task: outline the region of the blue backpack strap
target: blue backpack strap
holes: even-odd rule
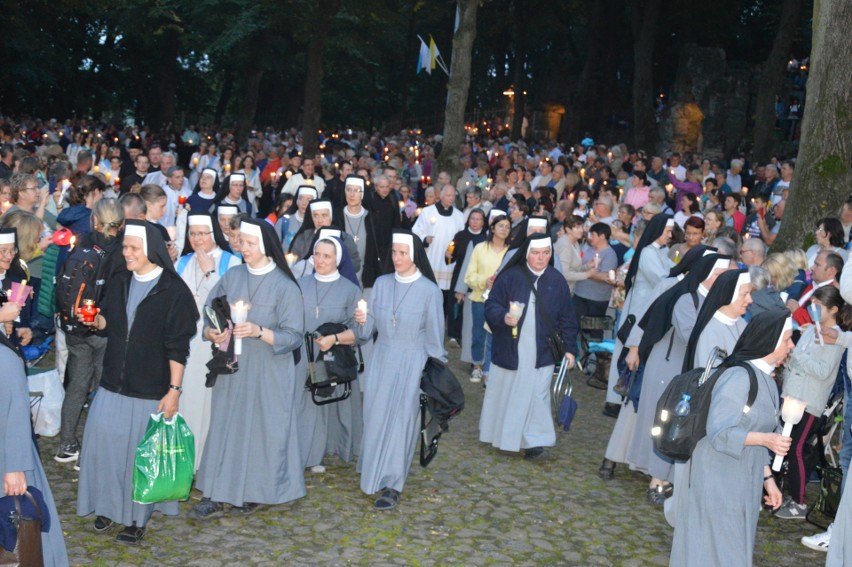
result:
[[[193,253],[182,256],[179,260],[176,269],[178,275],[182,275],[189,261],[194,255]]]
[[[227,251],[222,251],[218,267],[218,273],[221,278],[229,268],[230,259],[235,256]]]

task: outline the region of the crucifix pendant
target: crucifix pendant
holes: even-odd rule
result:
[[[397,321],[395,315],[393,315],[392,318],[392,323],[393,327],[396,327],[397,323]]]
[[[320,311],[318,304],[315,308],[315,316],[318,320],[319,316],[319,309]]]
[[[354,235],[353,238],[354,242],[359,242],[359,237],[358,235]]]

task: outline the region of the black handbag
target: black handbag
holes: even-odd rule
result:
[[[17,531],[17,537],[15,549],[10,552],[0,547],[0,565],[15,565],[19,567],[44,567],[44,561],[41,534],[43,513],[40,507],[30,492],[26,492],[23,497],[27,498],[36,512],[37,518],[28,517],[22,513],[20,497],[13,497],[15,509],[10,518]]]
[[[314,340],[319,337],[340,334],[348,329],[345,325],[337,323],[326,323],[321,325],[313,332],[305,333],[305,346],[308,357],[308,377],[306,386],[311,392],[313,402],[318,406],[341,401],[347,399],[351,394],[351,384],[358,376],[359,364],[353,347],[348,345],[335,345],[323,353],[315,348]],[[334,391],[338,385],[344,386],[342,392],[335,396]]]
[[[565,342],[559,330],[554,327],[546,308],[536,312],[541,314],[545,324],[549,329],[546,336],[547,345],[553,357],[555,364],[560,364],[564,357],[567,350]],[[539,303],[539,297],[535,286],[528,272],[525,269],[523,272],[529,283],[536,302],[536,310]]]

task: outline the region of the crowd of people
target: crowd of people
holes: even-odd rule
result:
[[[850,398],[846,349],[852,342],[852,269],[844,270],[852,227],[852,199],[835,215],[816,220],[813,247],[769,254],[783,218],[796,163],[774,159],[758,166],[737,155],[728,162],[675,153],[661,157],[586,140],[572,147],[552,142],[531,145],[502,139],[471,139],[461,147],[459,176],[434,168],[442,141],[410,130],[388,138],[351,131],[323,133],[317,154],[305,154],[298,132],[256,132],[242,145],[229,132],[193,128],[169,137],[138,129],[79,122],[0,123],[0,287],[33,286],[26,302],[6,301],[0,308],[0,356],[15,375],[0,397],[7,411],[3,453],[5,495],[22,494],[29,484],[42,490],[55,521],[44,541],[53,565],[67,564],[58,517],[28,426],[24,347],[55,336],[57,366],[66,383],[57,461],[80,469],[77,515],[94,515],[94,529],[129,545],[140,544],[153,513],[178,514],[176,501],[145,505],[131,501],[134,455],[151,413],[183,414],[196,439],[195,486],[204,496],[188,515],[201,521],[227,513],[242,515],[307,496],[304,473],[323,474],[327,454],[355,463],[363,491],[380,511],[399,506],[419,434],[420,378],[428,358],[447,359],[445,344],[458,351],[472,382],[484,386],[479,441],[534,461],[547,460],[557,438],[551,414],[551,380],[558,365],[574,367],[581,342],[602,340],[607,316],[615,320],[613,352],[597,351],[590,360],[588,384],[605,391],[603,414],[616,419],[598,474],[608,482],[622,464],[649,477],[645,500],[664,509],[674,531],[671,565],[750,563],[761,501],[780,519],[803,520],[808,510],[804,487],[815,471],[804,453],[833,391]],[[675,463],[655,451],[652,427],[658,401],[674,376],[706,365],[719,366],[705,436],[687,463]],[[318,405],[307,383],[315,355],[341,345],[355,347],[364,366],[348,398]],[[100,311],[94,316],[62,309],[72,261],[94,249],[99,282],[70,293],[93,301]],[[847,543],[852,499],[846,498],[833,528],[802,540],[808,547],[828,552],[831,565],[852,561]],[[804,400],[808,407],[790,439],[777,432],[784,397]],[[845,479],[852,450],[851,431],[844,424],[841,462]],[[784,484],[769,465],[771,455],[788,456]],[[756,376],[758,394],[749,411],[744,412],[750,375]],[[220,314],[246,308],[245,320]],[[90,404],[82,433],[78,427],[85,404]],[[330,324],[344,330],[323,334]]]

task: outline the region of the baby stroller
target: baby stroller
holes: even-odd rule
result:
[[[578,367],[588,376],[587,385],[599,389],[606,389],[608,384],[608,376],[612,355],[615,347],[614,326],[614,318],[607,316],[582,316],[580,320],[580,331],[578,335],[579,346]],[[593,353],[595,358],[594,370],[589,370],[588,363]]]

